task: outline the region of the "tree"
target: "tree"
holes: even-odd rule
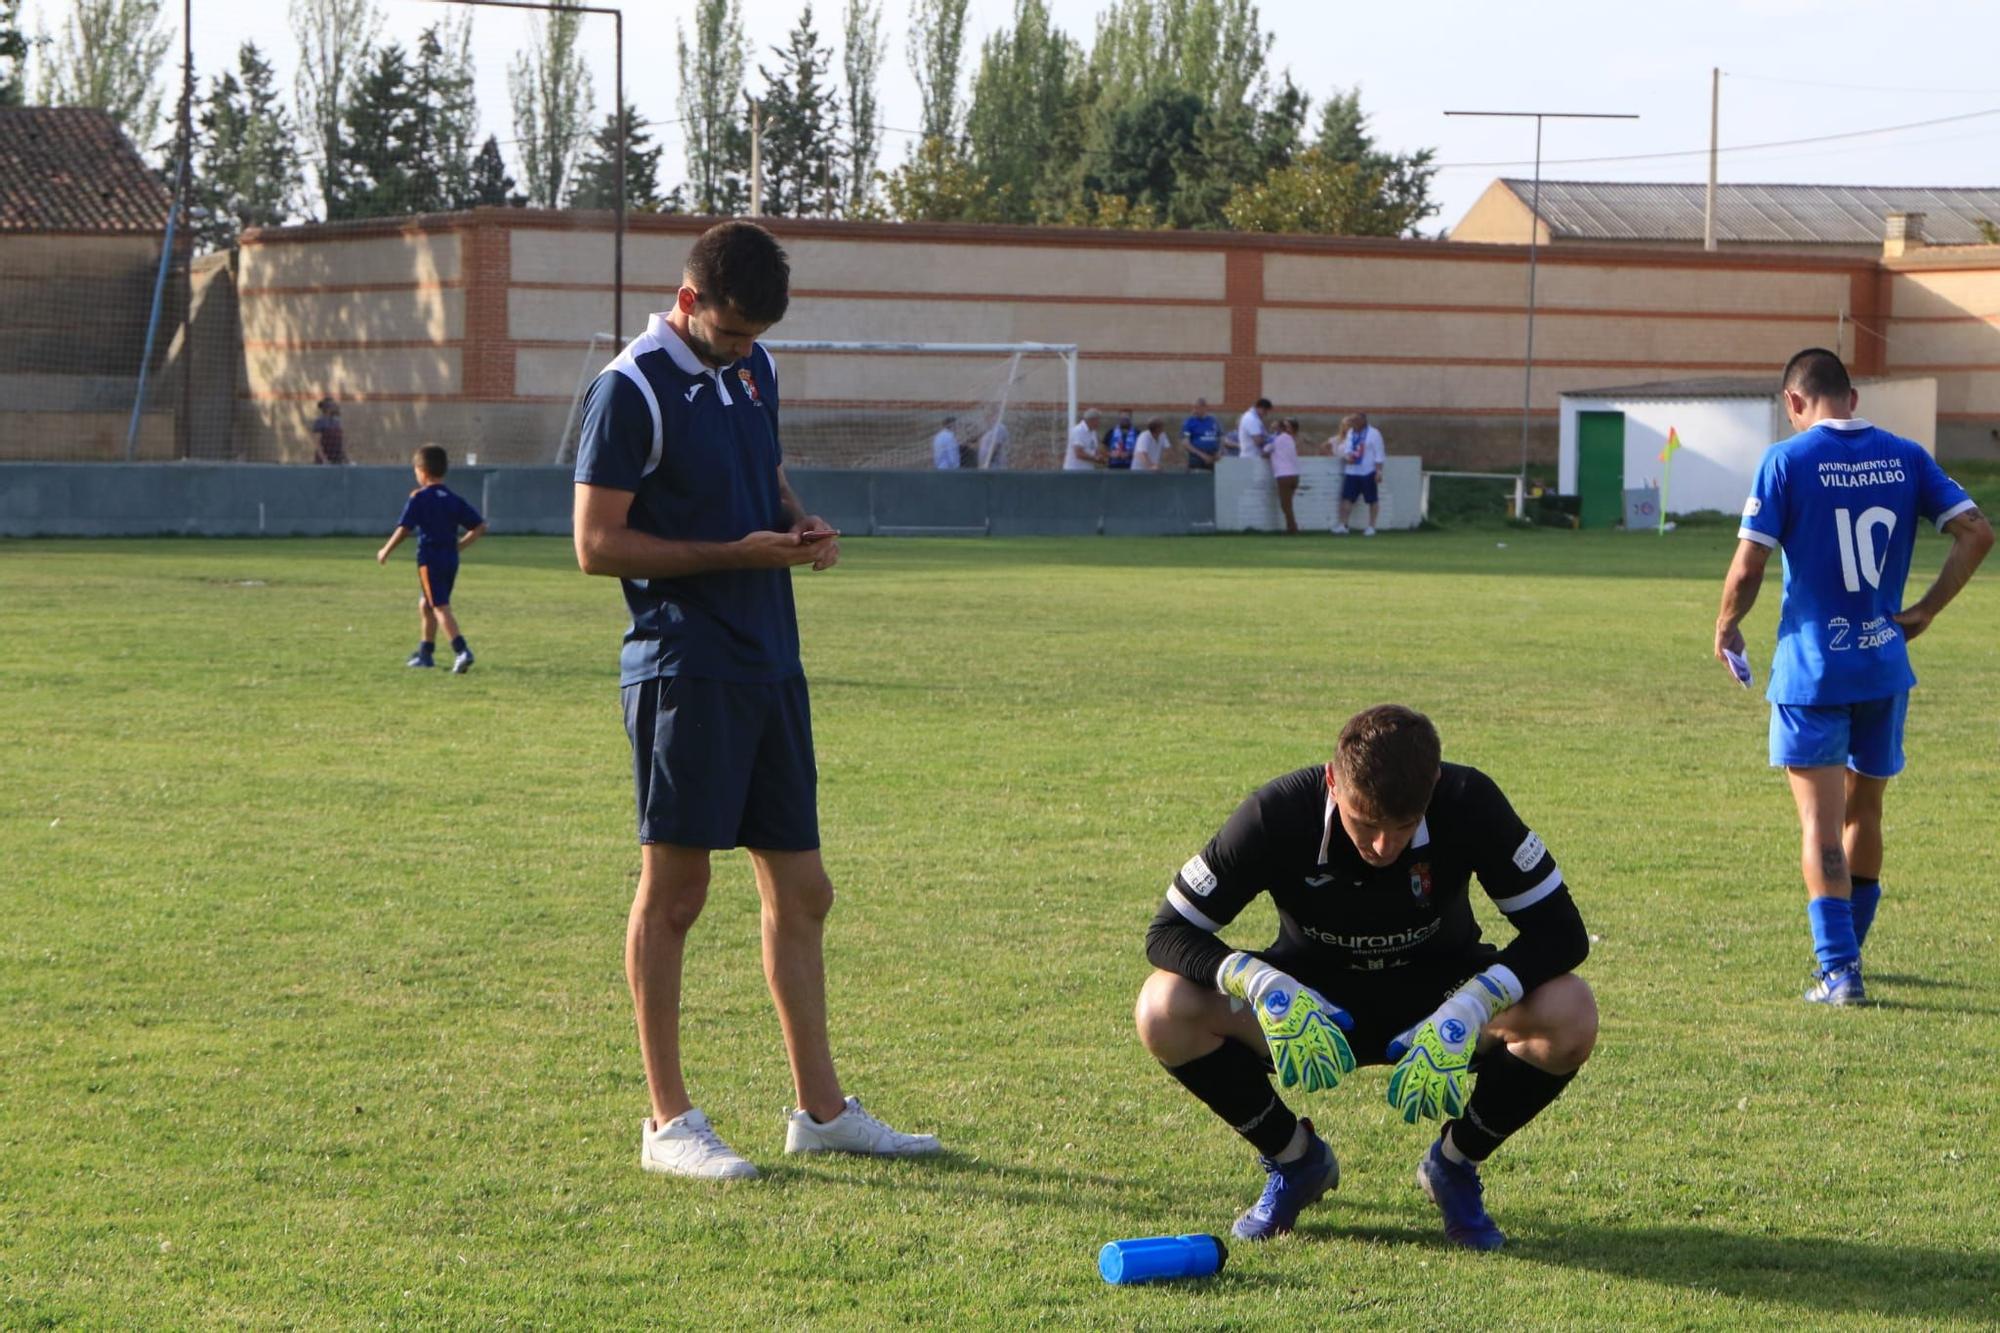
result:
[[[516,136],[520,144],[528,197],[533,206],[558,208],[586,140],[594,100],[587,67],[577,47],[584,15],[573,10],[550,10],[527,51],[516,57],[508,77]]]
[[[568,202],[571,208],[615,209],[618,193],[617,161],[619,132],[616,114],[606,116],[577,169]],[[639,122],[637,108],[628,105],[626,112],[626,145],[625,196],[628,209],[639,211],[659,211],[663,202],[658,186],[658,165],[663,149],[659,146],[646,147],[652,142],[649,133]]]
[[[1103,138],[1103,152],[1086,178],[1091,194],[1122,197],[1139,209],[1163,216],[1179,195],[1184,165],[1195,149],[1197,129],[1205,110],[1201,98],[1192,92],[1178,87],[1165,87],[1143,99],[1125,104],[1108,119]]]
[[[339,164],[342,193],[328,213],[330,219],[363,218],[432,211],[438,206],[439,182],[431,176],[423,154],[423,112],[411,76],[408,56],[398,42],[377,49],[358,83],[346,111]]]
[[[253,43],[246,42],[239,48],[237,70],[215,77],[196,117],[196,169],[192,177],[193,231],[199,244],[217,250],[232,245],[244,228],[282,224],[291,217],[304,183],[292,126],[279,100],[273,68]]]
[[[346,107],[381,28],[382,18],[372,0],[290,0],[289,21],[300,52],[294,92],[297,122],[308,143],[308,155],[316,170],[324,216],[335,216],[343,188],[340,173],[343,158],[341,143]]]
[[[413,147],[414,169],[425,183],[416,202],[426,211],[467,207],[470,196],[477,117],[470,49],[472,16],[468,13],[455,22],[449,19],[425,28],[419,35],[415,62],[410,71],[411,93],[417,116]]]
[[[50,50],[41,96],[48,105],[95,107],[113,114],[136,143],[148,145],[158,124],[162,93],[157,79],[172,37],[163,25],[160,0],[69,0],[68,12]]]
[[[1224,209],[1229,225],[1237,230],[1325,234],[1395,236],[1409,233],[1423,216],[1417,204],[1385,195],[1383,177],[1357,163],[1339,161],[1317,146],[1301,152],[1291,165],[1272,171],[1264,181],[1238,189]]]
[[[950,141],[934,138],[922,141],[901,168],[885,177],[882,186],[890,214],[901,221],[990,221],[992,200],[989,182],[974,171],[965,155]]]
[[[880,0],[847,0],[843,15],[843,39],[842,61],[846,87],[844,110],[848,137],[843,162],[846,180],[846,210],[851,214],[865,212],[870,204],[881,142],[877,96],[880,69],[887,47],[881,31]]]
[[[992,33],[983,44],[965,122],[965,135],[974,171],[991,182],[994,210],[1001,220],[1022,223],[1039,220],[1045,184],[1076,161],[1079,145],[1074,127],[1079,119],[1079,79],[1085,59],[1075,41],[1053,26],[1044,0],[1017,0],[1011,26]]]
[[[742,210],[747,194],[745,182],[749,160],[749,134],[745,122],[743,84],[747,52],[738,0],[695,0],[694,45],[691,51],[685,32],[677,28],[677,60],[682,118],[686,134],[687,172],[693,210],[705,214],[733,214]]]
[[[525,198],[514,193],[516,181],[507,173],[497,137],[490,134],[473,160],[470,169],[467,192],[460,206],[520,207],[526,203]]]
[[[907,46],[909,64],[919,92],[921,109],[919,125],[924,140],[949,140],[956,136],[960,117],[958,87],[969,0],[912,0]]]
[[[838,107],[831,90],[822,81],[831,66],[832,50],[820,46],[808,0],[784,47],[772,49],[779,61],[775,72],[760,65],[759,73],[765,82],[762,163],[764,174],[763,208],[767,213],[779,216],[829,215],[836,211],[843,185],[838,167]]]
[[[1435,150],[1426,148],[1410,154],[1391,154],[1380,149],[1367,127],[1368,118],[1361,107],[1358,87],[1331,96],[1322,108],[1316,147],[1332,161],[1352,164],[1377,181],[1380,208],[1384,217],[1408,217],[1397,231],[1376,234],[1413,233],[1420,222],[1438,211],[1438,204],[1431,198],[1430,187],[1437,169],[1433,164]]]
[[[26,68],[31,45],[30,40],[20,25],[20,0],[0,0],[0,107],[22,105],[26,99]]]

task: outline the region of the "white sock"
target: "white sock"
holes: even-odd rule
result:
[[[1309,1146],[1310,1141],[1305,1124],[1301,1121],[1295,1128],[1294,1134],[1288,1145],[1273,1159],[1281,1164],[1287,1164],[1298,1160],[1304,1156]]]
[[[1448,1131],[1441,1135],[1439,1142],[1441,1153],[1448,1161],[1456,1165],[1477,1165],[1473,1161],[1461,1152],[1455,1145]]]

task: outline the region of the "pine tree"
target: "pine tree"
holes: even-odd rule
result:
[[[525,205],[526,199],[514,192],[516,183],[506,170],[504,160],[496,136],[490,134],[471,163],[467,192],[458,207],[520,207]]]
[[[433,210],[437,205],[437,182],[427,177],[422,151],[423,111],[412,82],[408,57],[400,43],[380,47],[359,80],[345,117],[338,171],[344,190],[329,218],[344,219],[399,215]]]
[[[1073,40],[1053,26],[1045,0],[1017,0],[1012,25],[991,34],[983,45],[964,128],[973,170],[991,183],[995,213],[1003,221],[1025,223],[1037,220],[1037,203],[1051,174],[1066,172],[1076,155],[1059,147],[1078,117],[1075,96],[1084,55]]]
[[[239,47],[237,69],[214,78],[196,116],[196,168],[192,176],[193,230],[199,244],[212,249],[227,248],[245,227],[279,225],[291,217],[304,183],[292,125],[278,97],[273,68],[252,42]]]
[[[616,116],[608,114],[577,169],[568,202],[571,208],[612,209],[616,206],[618,183],[616,170],[618,131]],[[625,180],[626,206],[630,211],[660,211],[663,202],[658,186],[658,164],[664,149],[652,143],[651,135],[639,121],[637,109],[628,104]]]
[[[838,106],[824,81],[832,60],[831,50],[820,46],[808,0],[784,47],[772,48],[779,61],[775,71],[759,66],[765,84],[762,162],[765,175],[763,206],[767,213],[778,216],[832,215],[844,191],[838,161]]]
[[[20,0],[0,0],[0,107],[23,105],[26,99],[26,81],[25,74],[31,42],[20,25]]]
[[[413,212],[463,208],[469,196],[477,118],[470,53],[470,15],[455,23],[448,21],[425,28],[418,38],[416,62],[411,71],[411,90],[417,113],[413,147],[415,170],[421,183],[412,202]]]
[[[742,211],[747,197],[746,180],[750,151],[743,84],[747,53],[739,0],[695,0],[693,48],[677,25],[677,66],[680,89],[679,101],[685,128],[689,203],[694,211],[707,214],[732,214]]]
[[[1331,96],[1322,109],[1316,147],[1329,161],[1352,164],[1375,181],[1380,225],[1394,228],[1370,234],[1413,234],[1419,222],[1436,213],[1438,208],[1429,191],[1437,170],[1433,163],[1436,150],[1426,148],[1410,154],[1393,154],[1380,149],[1368,128],[1368,117],[1361,107],[1358,87]]]
[[[318,177],[321,204],[325,217],[341,216],[343,139],[346,111],[381,28],[383,18],[371,0],[290,0],[289,21],[300,52],[294,89],[296,120]]]

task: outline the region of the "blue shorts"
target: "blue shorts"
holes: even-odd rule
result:
[[[820,847],[816,808],[816,771],[805,677],[773,683],[745,683],[684,676],[653,678],[621,688],[622,703],[633,753],[639,841],[713,849],[741,846],[768,851],[807,851]]]
[[[1372,473],[1365,475],[1343,475],[1342,499],[1350,502],[1361,500],[1372,505],[1378,502],[1377,478]]]
[[[1890,697],[1839,705],[1772,705],[1769,734],[1770,764],[1785,767],[1813,767],[1843,765],[1865,777],[1893,778],[1904,768],[1903,737],[1909,692],[1904,691]]]
[[[422,597],[430,607],[445,607],[449,606],[459,567],[457,559],[446,562],[432,561],[420,561],[417,566]]]

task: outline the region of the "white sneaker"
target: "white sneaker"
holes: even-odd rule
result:
[[[642,1122],[641,1168],[651,1172],[707,1179],[754,1179],[759,1175],[753,1164],[736,1153],[716,1134],[705,1114],[696,1107],[660,1126],[650,1116]]]
[[[851,1096],[846,1099],[845,1109],[831,1121],[821,1124],[802,1109],[796,1109],[788,1116],[785,1153],[838,1152],[864,1155],[897,1157],[931,1155],[943,1151],[936,1136],[924,1134],[907,1134],[896,1131],[864,1110],[858,1098]]]
[[[1332,535],[1349,535],[1349,528],[1343,524],[1337,524],[1331,528]]]
[[[1362,535],[1365,537],[1372,537],[1376,535],[1376,529],[1372,526],[1365,529]]]

